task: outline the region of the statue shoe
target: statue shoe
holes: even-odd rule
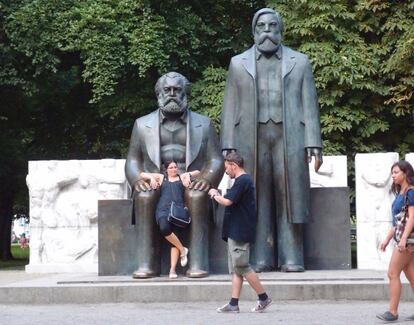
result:
[[[134,271],[132,275],[133,278],[138,279],[150,278],[155,276],[155,272],[151,270],[147,269],[139,269],[135,271]]]
[[[281,271],[284,272],[303,272],[305,271],[303,266],[298,264],[285,264],[281,266]]]
[[[192,270],[187,270],[186,275],[187,277],[192,278],[201,278],[209,276],[209,273],[207,271],[195,269],[190,269]]]
[[[253,268],[256,273],[266,272],[270,272],[272,269],[272,267],[268,265],[260,264],[256,265],[254,265]]]

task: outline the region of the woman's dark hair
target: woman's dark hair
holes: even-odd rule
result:
[[[177,163],[173,160],[168,160],[164,162],[163,165],[165,169],[166,171],[171,163],[175,163],[177,166]]]
[[[394,167],[398,167],[406,176],[407,183],[412,186],[414,186],[414,170],[411,164],[408,162],[404,160],[400,160],[392,165],[391,169],[391,173],[394,168]],[[397,184],[393,183],[391,189],[392,192],[396,194],[401,190],[401,186]]]
[[[164,171],[164,176],[167,180],[168,179],[168,175],[167,170],[169,166],[171,163],[175,163],[177,166],[177,163],[173,160],[168,160],[163,163]]]

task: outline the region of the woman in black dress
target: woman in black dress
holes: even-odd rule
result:
[[[171,250],[171,263],[169,275],[170,278],[177,278],[176,267],[179,257],[181,266],[186,266],[188,262],[188,248],[184,247],[175,232],[177,232],[177,228],[168,221],[168,216],[172,200],[179,206],[184,206],[184,189],[190,185],[192,177],[196,177],[201,173],[197,170],[183,173],[179,176],[176,162],[172,161],[169,161],[164,164],[166,170],[166,174],[148,173],[141,173],[140,177],[149,182],[151,187],[154,189],[161,188],[160,198],[157,207],[155,217],[161,233],[165,238],[172,245]]]

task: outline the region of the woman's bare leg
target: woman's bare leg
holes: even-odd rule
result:
[[[179,250],[180,254],[183,254],[184,252],[184,247],[178,237],[173,233],[169,234],[171,235],[165,237],[167,240]]]
[[[412,292],[414,293],[414,254],[411,254],[411,258],[412,257],[404,269],[403,268],[404,273],[410,284]]]
[[[171,263],[170,272],[172,272],[176,273],[176,268],[180,254],[180,253],[179,249],[175,247],[171,247],[171,251],[170,255]]]
[[[390,282],[389,285],[389,291],[390,297],[389,310],[393,315],[398,315],[398,307],[400,299],[401,291],[401,287],[400,275],[403,270],[409,263],[413,256],[408,251],[400,252],[399,253],[398,248],[395,248],[392,254],[389,266],[388,273],[388,277]]]

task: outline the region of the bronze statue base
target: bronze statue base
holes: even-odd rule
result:
[[[135,279],[141,279],[155,277],[156,275],[154,271],[150,270],[142,270],[140,269],[133,272],[132,277]]]
[[[190,278],[202,278],[210,276],[208,275],[210,274],[206,271],[202,270],[189,270],[186,272],[186,276]]]
[[[303,266],[302,265],[292,264],[286,264],[281,266],[281,272],[304,272],[305,270]]]

